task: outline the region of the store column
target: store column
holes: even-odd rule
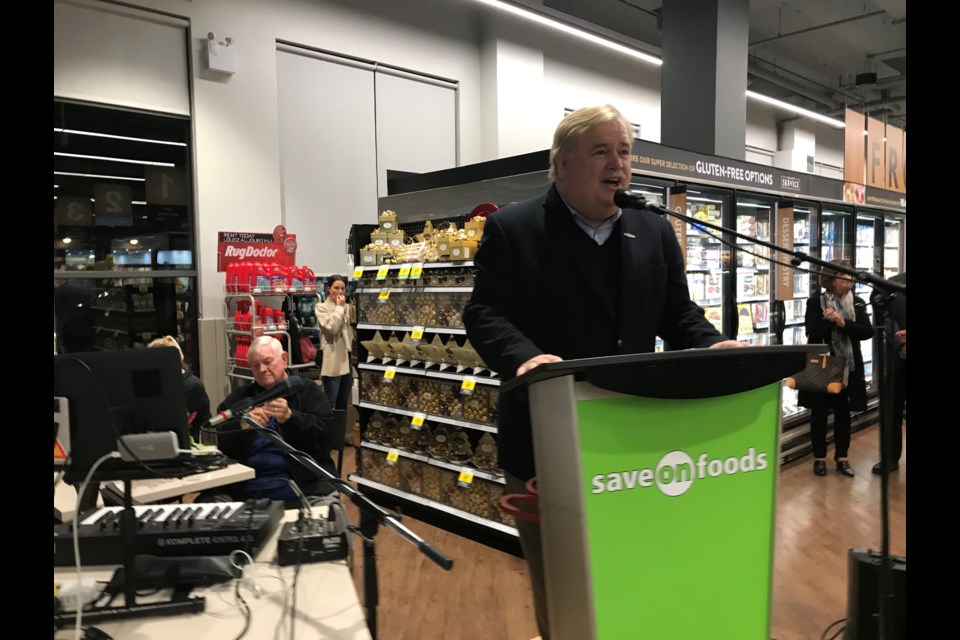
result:
[[[661,127],[661,143],[701,153],[745,160],[747,58],[749,35],[749,0],[665,0],[662,8]]]

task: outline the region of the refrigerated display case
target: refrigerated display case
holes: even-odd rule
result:
[[[880,275],[884,248],[884,237],[885,229],[881,213],[862,211],[857,211],[855,229],[855,269],[861,270]],[[874,341],[872,338],[861,342],[861,349],[863,354],[865,379],[868,389],[872,388],[874,353]],[[867,305],[867,312],[872,324],[873,320],[873,310],[869,300],[873,289],[863,282],[857,281],[854,288],[854,294]]]
[[[903,250],[905,234],[905,220],[903,216],[898,214],[886,214],[884,223],[883,277],[887,279],[899,273],[904,269],[905,255]]]
[[[667,198],[667,182],[655,181],[642,176],[633,175],[629,190],[634,193],[659,206],[666,206]],[[664,352],[664,341],[658,336],[655,342],[655,352]]]
[[[852,243],[850,237],[852,233],[852,212],[829,205],[824,205],[821,215],[820,232],[820,258],[824,260],[843,259],[852,260]]]
[[[741,238],[737,238],[735,299],[737,318],[736,336],[738,340],[755,345],[770,345],[770,320],[771,275],[768,248]],[[774,200],[738,194],[736,202],[736,229],[738,233],[767,242],[771,242],[771,231],[776,205]]]
[[[686,269],[691,298],[704,309],[705,316],[720,332],[729,335],[734,332],[728,332],[723,311],[723,302],[725,287],[730,286],[729,277],[725,278],[724,255],[729,255],[730,251],[724,251],[718,232],[705,227],[699,227],[687,222],[686,229]],[[724,226],[724,214],[730,207],[731,197],[728,192],[698,187],[693,188],[687,187],[687,215],[712,224]]]
[[[807,300],[817,288],[817,278],[808,271],[811,265],[807,262],[799,264],[800,270],[795,270],[793,278],[793,299],[784,301],[785,323],[783,341],[784,345],[800,345],[808,343],[804,324]],[[794,202],[793,239],[795,250],[810,255],[815,255],[818,245],[816,238],[817,205],[804,203]]]

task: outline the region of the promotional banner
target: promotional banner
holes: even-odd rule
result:
[[[637,171],[684,180],[691,180],[733,188],[749,188],[791,197],[805,196],[814,198],[879,206],[904,211],[906,207],[906,195],[873,186],[859,184],[860,194],[850,191],[858,200],[847,200],[843,181],[736,160],[704,155],[643,140],[635,140],[632,149],[632,168]],[[904,138],[901,164],[905,167],[905,142]]]
[[[787,259],[786,254],[781,253],[774,256],[778,261],[774,266],[774,271],[776,284],[775,291],[776,301],[792,301],[794,297],[794,281],[795,269],[784,264]],[[776,245],[787,250],[794,250],[794,209],[792,203],[784,202],[777,209],[777,223],[775,227],[777,231]]]
[[[709,638],[713,640],[765,640],[769,638],[781,386],[779,382],[738,394],[690,400],[661,399],[627,396],[577,401],[587,533],[596,625],[595,638]]]
[[[227,264],[233,262],[263,262],[274,263],[286,266],[292,266],[296,264],[296,255],[297,243],[295,234],[287,234],[285,229],[282,225],[278,225],[272,234],[249,232],[218,232],[218,252],[217,271],[225,272]]]

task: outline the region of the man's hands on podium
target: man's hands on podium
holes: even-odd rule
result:
[[[541,364],[555,362],[561,362],[564,360],[560,357],[552,354],[539,354],[522,364],[516,371],[516,376],[518,377]]]
[[[272,416],[278,423],[282,424],[289,420],[292,415],[292,411],[289,407],[286,398],[276,398],[259,407],[254,408],[249,411],[248,416],[261,426],[266,426]],[[241,429],[248,429],[251,427],[245,422],[241,420]]]
[[[726,340],[714,344],[709,347],[710,349],[717,348],[726,348],[747,347],[752,346],[751,344],[743,341],[731,340]]]
[[[539,354],[522,364],[516,371],[516,377],[520,376],[541,364],[555,362],[563,362],[562,358],[552,354]],[[749,343],[735,340],[726,340],[712,345],[708,348],[732,348],[753,346]]]

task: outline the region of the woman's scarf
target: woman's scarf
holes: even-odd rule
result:
[[[856,315],[852,290],[840,297],[828,291],[824,292],[821,297],[821,309],[831,307],[839,311],[846,321],[855,321]],[[850,339],[843,331],[839,325],[834,325],[831,334],[832,353],[844,357],[849,371],[853,371],[855,367],[854,355]]]

